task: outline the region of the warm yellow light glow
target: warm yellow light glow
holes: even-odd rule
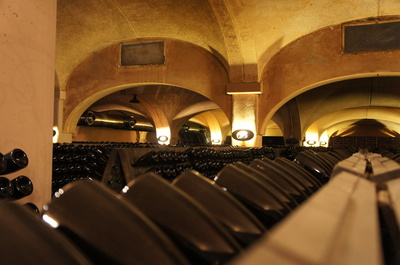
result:
[[[165,127],[161,128],[157,128],[156,131],[156,136],[158,140],[158,143],[161,144],[168,145],[170,142],[171,135],[170,128],[168,127]],[[162,139],[166,139],[164,137],[168,138],[167,139],[166,141],[160,141],[160,137],[162,137]]]
[[[158,137],[158,141],[164,143],[167,141],[168,141],[169,138],[167,136],[163,135]]]
[[[210,130],[210,136],[212,140],[212,144],[221,144],[222,134],[219,128],[218,129],[214,129]]]
[[[129,187],[128,186],[124,186],[124,188],[122,190],[123,193],[127,193],[129,189]]]
[[[233,108],[234,114],[233,112],[232,132],[237,130],[244,129],[249,130],[256,134],[256,115],[255,108],[257,104],[257,95],[233,95]],[[251,147],[255,146],[256,138],[257,137],[253,137],[253,138],[247,141],[239,141],[232,138],[232,145],[237,145],[242,146]]]
[[[213,138],[211,141],[213,145],[217,145],[221,144],[221,139],[217,139]]]
[[[260,91],[253,91],[249,92],[227,92],[228,95],[245,95],[258,94],[262,94],[262,92]]]
[[[57,143],[58,142],[59,134],[58,126],[54,126],[53,129],[53,137],[52,139],[53,143]]]
[[[215,116],[212,112],[205,112],[190,119],[190,121],[198,123],[208,127],[210,134],[211,144],[220,144],[221,142],[222,136],[220,124]],[[217,139],[218,140],[220,141],[218,143]]]
[[[235,132],[233,131],[244,129],[252,131],[254,134],[255,130],[255,124],[250,122],[242,121],[244,120],[241,120],[237,121],[237,122],[242,125],[236,125],[236,123],[234,128],[233,126],[232,132]],[[251,147],[255,145],[256,136],[251,139],[246,141],[242,141],[236,140],[232,138],[232,145],[236,145],[243,146]]]
[[[310,140],[314,140],[317,141],[319,137],[318,138],[318,133],[311,132],[307,131],[305,139],[306,139],[306,141]]]
[[[59,226],[59,223],[54,219],[46,214],[45,213],[42,217],[43,221],[50,225],[51,227],[56,228]]]
[[[270,120],[269,120],[267,124],[266,129],[264,133],[265,136],[283,136],[283,134],[280,128],[274,121]]]
[[[254,132],[250,130],[244,129],[239,129],[241,130],[237,130],[233,132],[232,133],[232,137],[237,140],[240,141],[246,141],[251,140],[254,136]]]
[[[327,146],[329,141],[328,131],[324,131],[321,135],[319,139],[320,145],[323,146]]]
[[[317,145],[315,144],[318,143],[314,140],[308,140],[306,143],[311,146]]]
[[[148,132],[144,131],[139,131],[138,134],[139,134],[139,138],[135,139],[137,140],[137,142],[141,143],[145,143],[146,141]]]
[[[307,130],[305,136],[305,140],[303,143],[304,146],[317,146],[319,145],[318,140],[319,140],[318,127],[316,124],[312,124]],[[314,144],[312,145],[310,145],[311,141],[314,141]]]

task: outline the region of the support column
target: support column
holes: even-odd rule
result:
[[[63,114],[64,102],[66,98],[66,91],[57,90],[55,91],[54,106],[54,122],[53,129],[56,133],[57,134],[53,136],[53,143],[58,142],[62,143],[67,142],[69,143],[72,142],[72,134],[63,132]]]
[[[139,131],[138,134],[139,138],[137,138],[137,142],[140,143],[146,143],[147,141],[147,136],[148,132],[144,131]]]
[[[32,180],[34,188],[33,193],[25,198],[19,199],[18,203],[34,202],[41,209],[44,204],[49,202],[51,197],[52,161],[52,137],[54,97],[55,67],[56,19],[56,0],[2,0],[0,6],[2,13],[0,20],[0,82],[1,86],[0,109],[0,122],[1,126],[0,133],[0,152],[5,153],[17,147],[23,150],[28,154],[29,164],[26,168],[11,174],[5,175],[10,180],[20,175],[25,175]]]
[[[248,147],[261,146],[262,141],[260,136],[258,136],[256,124],[257,119],[258,103],[258,94],[262,94],[262,87],[260,83],[256,82],[251,82],[247,83],[232,83],[227,85],[227,94],[232,95],[233,110],[232,117],[232,133],[237,130],[249,130],[253,132],[255,136],[251,139],[246,141],[239,141],[232,138],[232,144],[235,145],[244,146]]]

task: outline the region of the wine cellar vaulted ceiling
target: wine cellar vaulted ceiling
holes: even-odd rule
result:
[[[369,119],[384,121],[396,131],[397,118],[399,82],[398,73],[389,69],[381,69],[389,78],[380,80],[381,75],[372,80],[372,73],[359,68],[358,76],[355,74],[334,79],[327,75],[317,82],[281,97],[276,93],[269,95],[269,73],[276,73],[269,70],[285,66],[275,62],[284,56],[283,50],[293,49],[309,36],[308,49],[302,48],[305,53],[314,48],[329,30],[341,30],[341,25],[354,21],[393,19],[400,13],[400,3],[396,0],[356,0],[350,1],[310,0],[288,1],[264,0],[149,0],[145,1],[133,0],[59,0],[57,10],[56,76],[58,90],[65,91],[71,76],[82,63],[106,48],[119,43],[134,42],[138,43],[150,40],[175,40],[194,45],[208,52],[220,62],[228,77],[227,83],[260,83],[263,88],[260,97],[259,111],[261,119],[258,123],[259,134],[265,134],[270,118],[283,129],[283,121],[278,120],[279,109],[292,99],[296,99],[296,105],[299,112],[299,129],[304,133],[311,125],[319,123],[320,130],[327,130],[332,134],[353,124],[345,121]],[[172,100],[184,107],[180,110],[172,108],[169,115],[170,120],[187,112],[187,119],[203,112],[217,109],[222,105],[204,94],[200,94],[168,84],[130,87],[126,84],[126,94],[116,90],[105,95],[92,103],[96,109],[108,109],[113,108],[149,116],[145,109],[138,109],[134,106],[124,106],[131,94],[136,94],[147,102],[160,103],[163,99]],[[311,64],[315,60],[324,61],[322,57],[315,53],[314,57],[307,57],[306,64]],[[324,118],[333,113],[340,114],[340,118],[330,119]],[[289,70],[284,75],[299,75]],[[305,72],[304,75],[314,76],[315,72]],[[267,103],[265,109],[261,108],[263,102]],[[371,115],[361,115],[360,110]],[[329,69],[318,69],[321,73]],[[321,31],[321,35],[313,34]],[[341,83],[340,80],[350,80]],[[191,110],[189,105],[195,106]]]

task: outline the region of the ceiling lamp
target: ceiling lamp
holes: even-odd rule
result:
[[[130,103],[140,103],[140,102],[137,98],[136,94],[134,94],[132,100],[131,98]]]
[[[308,140],[306,143],[311,146],[314,146],[317,142],[314,140]]]
[[[161,136],[160,136],[157,138],[159,142],[163,143],[167,142],[169,138],[168,137],[168,136],[163,135]]]

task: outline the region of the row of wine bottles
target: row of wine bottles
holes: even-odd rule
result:
[[[132,166],[137,168],[141,167],[150,168],[146,171],[157,173],[167,180],[171,181],[183,172],[190,169],[194,169],[206,177],[212,179],[225,165],[240,162],[248,164],[255,159],[260,159],[266,157],[270,159],[275,159],[275,151],[271,148],[266,147],[258,148],[239,148],[235,147],[223,148],[212,148],[200,147],[198,148],[189,148],[184,151],[164,150],[155,151],[155,150],[145,154],[132,164]]]
[[[22,175],[10,180],[5,177],[0,177],[0,199],[19,199],[26,196],[30,195],[33,191],[33,184],[31,180],[27,176]]]
[[[16,148],[5,154],[0,153],[0,175],[3,175],[12,173],[24,168],[27,167],[28,163],[28,159],[27,155],[23,150]]]
[[[97,181],[84,180],[69,184],[45,207],[42,219],[52,225],[56,231],[68,237],[95,264],[153,264],[196,265],[227,264],[235,257],[239,255],[295,210],[298,206],[321,188],[324,184],[299,164],[287,159],[276,159],[272,160],[267,157],[253,160],[249,165],[239,162],[224,165],[219,162],[231,158],[215,159],[211,158],[213,151],[203,151],[202,158],[195,161],[180,163],[180,160],[168,163],[153,164],[155,171],[138,175],[119,192],[115,193]],[[190,170],[191,166],[209,171],[224,166],[211,181],[195,170]],[[170,183],[158,175],[179,175]],[[103,227],[107,227],[104,232],[97,233]],[[151,249],[142,247],[151,244]],[[107,184],[114,184],[115,178]],[[127,245],[130,251],[124,251]],[[236,152],[229,154],[235,156]]]
[[[62,153],[66,154],[71,153],[85,153],[90,150],[93,150],[100,153],[107,154],[111,151],[112,147],[108,145],[101,145],[95,144],[97,145],[85,144],[64,143],[57,143],[53,144],[53,153],[57,154]]]
[[[152,167],[147,171],[152,172],[153,172],[161,176],[165,179],[171,181],[175,179],[178,175],[185,171],[193,169],[193,166],[189,163],[184,163],[180,164],[175,164],[161,165]]]
[[[162,144],[147,142],[135,142],[137,143],[129,142],[123,142],[101,141],[73,141],[72,144],[94,145],[106,146],[110,148],[150,148],[165,147],[167,146],[163,144]],[[204,145],[184,143],[185,144],[179,143],[181,144],[172,144],[166,145],[169,147],[181,147],[185,148],[205,146],[210,146],[208,145]],[[218,145],[213,145],[211,146],[226,147],[232,147],[232,145],[226,144],[220,144]]]
[[[9,199],[19,199],[26,196],[30,195],[33,191],[33,186],[32,181],[26,175],[21,175],[10,180],[10,179],[6,177],[0,176],[0,200]],[[27,154],[22,150],[18,148],[15,148],[9,152],[5,154],[0,153],[0,175],[4,175],[16,172],[22,169],[27,167],[29,162]]]
[[[80,179],[88,178],[101,180],[105,168],[108,160],[111,149],[108,145],[90,144],[59,143],[58,143],[54,143],[53,146],[53,165],[52,188],[53,193],[67,183]]]
[[[143,143],[123,142],[110,142],[106,141],[98,142],[82,142],[76,141],[72,143],[75,144],[82,144],[86,145],[88,144],[93,145],[97,145],[106,146],[110,148],[155,148],[161,145],[158,145],[160,144],[145,142],[147,143]]]
[[[155,148],[144,155],[132,164],[133,167],[143,167],[147,171],[151,171],[161,175],[166,179],[171,181],[184,171],[191,169],[196,170],[208,178],[212,179],[225,165],[239,161],[247,164],[253,160],[259,158],[267,157],[271,159],[275,158],[275,150],[269,147],[253,148],[243,148],[230,146],[226,147],[190,147],[183,151],[176,151],[180,149],[168,148]],[[91,178],[101,180],[112,148],[118,148],[114,144],[106,143],[57,143],[53,145],[53,174],[52,187],[53,193],[61,187],[68,183],[78,179],[87,178]]]
[[[169,164],[157,165],[151,167],[146,171],[153,172],[161,176],[167,180],[172,181],[182,173],[188,170],[194,170],[200,173],[205,177],[210,179],[214,179],[218,172],[224,168],[228,164],[234,164],[240,162],[247,164],[251,163],[251,161],[243,160],[238,159],[234,161],[229,160],[229,161],[206,159],[208,160],[201,160],[188,163]]]
[[[193,163],[201,160],[210,161],[230,162],[241,161],[251,161],[258,158],[267,157],[271,159],[275,159],[275,152],[270,148],[253,148],[245,149],[233,148],[223,149],[207,148],[201,147],[203,148],[188,148],[187,150],[180,152],[169,150],[152,151],[144,155],[132,164],[132,166],[145,166],[158,165],[161,163],[167,164],[176,163],[191,162]]]
[[[294,161],[297,156],[300,152],[307,151],[311,151],[315,153],[325,153],[333,151],[335,150],[334,149],[330,147],[316,147],[296,146],[289,146],[279,152],[279,155],[288,159]],[[342,151],[347,152],[354,153],[358,151],[357,148],[351,146],[344,149]],[[336,151],[341,150],[336,148],[335,152]]]

